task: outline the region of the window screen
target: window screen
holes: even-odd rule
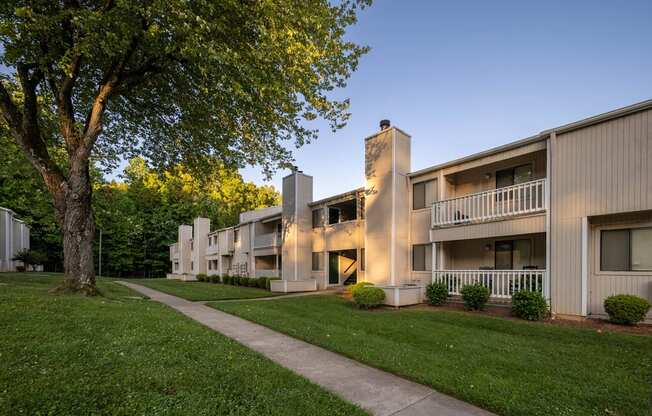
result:
[[[413,186],[413,210],[422,209],[428,207],[433,203],[437,201],[437,184],[436,180],[432,180],[416,183]]]
[[[366,260],[365,255],[365,248],[361,248],[360,251],[360,270],[363,271],[365,270],[365,264]]]
[[[319,271],[323,270],[323,253],[321,252],[312,252],[312,270],[315,271]]]
[[[606,271],[627,271],[630,267],[630,234],[629,230],[603,230],[601,233],[601,270]]]
[[[426,207],[425,192],[425,182],[421,182],[413,185],[413,210],[421,209]]]
[[[636,271],[648,271],[652,270],[652,228],[646,228],[642,229],[633,229],[631,232],[631,270]]]
[[[430,244],[426,244],[422,245],[413,245],[413,259],[412,266],[413,271],[432,271],[432,253]]]
[[[317,228],[321,226],[322,224],[322,214],[323,210],[321,209],[317,209],[312,211],[312,228]]]

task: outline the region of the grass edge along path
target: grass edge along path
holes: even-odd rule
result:
[[[336,296],[312,296],[307,297],[254,302],[207,303],[213,307],[346,356],[368,365],[400,375],[433,388],[438,391],[503,415],[650,415],[652,357],[652,337],[610,332],[597,333],[591,330],[517,321],[463,313],[410,310],[360,311],[349,302]]]
[[[312,415],[364,415],[363,411],[238,343],[197,323],[166,306],[139,298],[138,294],[107,279],[100,279],[98,284],[104,296],[90,298],[73,295],[53,295],[47,291],[58,284],[62,276],[40,273],[0,273],[0,330],[4,336],[0,348],[0,414],[52,414],[65,415],[88,414],[123,415],[131,414],[188,415],[228,414],[239,415],[264,414],[276,415],[299,414]]]
[[[126,279],[113,279],[139,284],[149,288],[191,301],[212,301],[242,299],[251,299],[267,297],[272,297],[282,295],[282,293],[274,293],[263,289],[214,283],[191,281],[183,281],[163,278],[145,279],[128,278]]]

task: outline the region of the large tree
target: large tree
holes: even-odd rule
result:
[[[342,127],[347,119],[347,100],[333,100],[328,93],[343,86],[367,49],[345,40],[345,29],[356,22],[356,11],[370,0],[342,0],[331,4],[326,0],[4,0],[0,6],[0,39],[3,47],[1,63],[10,70],[0,78],[0,113],[34,168],[38,171],[51,195],[64,246],[65,289],[90,294],[96,293],[92,246],[95,229],[91,205],[90,161],[96,160],[110,168],[120,156],[141,154],[157,168],[181,162],[193,169],[201,168],[207,158],[218,158],[225,166],[260,165],[267,174],[280,166],[288,166],[293,158],[284,141],[300,146],[317,136],[309,121],[319,118],[326,119],[333,130]],[[52,153],[63,148],[65,157],[61,163]]]

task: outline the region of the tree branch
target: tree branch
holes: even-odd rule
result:
[[[21,128],[22,124],[22,115],[20,111],[17,107],[13,102],[9,93],[6,89],[3,83],[0,80],[0,110],[11,129],[13,130],[16,135],[20,133]]]

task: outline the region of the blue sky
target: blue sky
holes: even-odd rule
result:
[[[345,89],[337,92],[336,97],[350,97],[352,118],[346,127],[333,134],[324,126],[318,140],[295,151],[297,166],[314,177],[314,199],[350,190],[363,185],[363,139],[377,130],[379,120],[385,118],[412,135],[412,171],[526,137],[546,129],[637,102],[652,98],[652,1],[450,1],[446,2],[378,0],[360,14],[359,23],[348,32],[351,40],[371,46],[371,52],[365,56]],[[265,183],[259,168],[242,169],[244,178],[260,184]],[[280,189],[280,180],[288,171],[280,171],[270,182]]]

